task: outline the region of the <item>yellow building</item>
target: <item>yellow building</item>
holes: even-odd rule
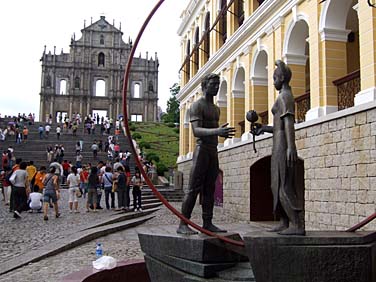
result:
[[[354,122],[354,128],[348,127],[346,121],[364,114],[366,118],[364,125],[369,125],[369,143],[357,145],[366,150],[353,149],[372,156],[375,144],[376,133],[371,116],[375,110],[376,88],[376,9],[369,7],[366,0],[328,0],[320,4],[320,0],[191,0],[182,14],[182,22],[178,31],[181,38],[181,90],[177,97],[180,102],[180,146],[178,168],[187,176],[195,142],[189,122],[189,107],[202,93],[200,85],[202,77],[209,73],[218,73],[221,78],[220,90],[215,102],[221,109],[221,123],[227,122],[237,130],[236,139],[220,140],[219,156],[224,177],[223,184],[223,207],[236,217],[246,220],[252,219],[251,193],[249,168],[270,153],[269,149],[250,157],[247,153],[247,159],[237,158],[241,172],[237,175],[246,179],[238,184],[245,186],[239,193],[238,200],[232,198],[231,189],[234,185],[233,170],[238,168],[228,164],[234,161],[236,151],[240,156],[251,150],[250,124],[245,119],[245,113],[254,108],[259,114],[261,123],[269,124],[272,120],[271,109],[277,94],[274,88],[272,77],[275,61],[282,58],[290,67],[293,73],[291,84],[296,104],[296,122],[298,154],[306,160],[306,219],[310,227],[317,228],[335,227],[339,229],[348,227],[369,213],[371,206],[359,211],[355,206],[359,201],[352,202],[345,199],[345,203],[353,203],[348,213],[349,217],[340,224],[329,223],[327,219],[316,220],[327,208],[317,208],[317,202],[324,203],[310,194],[312,187],[320,179],[332,179],[318,176],[309,177],[312,170],[333,168],[325,162],[326,154],[318,155],[323,158],[324,166],[315,167],[310,164],[314,161],[316,149],[309,132],[319,127],[321,131],[315,135],[322,144],[335,145],[334,155],[341,159],[342,152],[335,140],[335,132],[343,134],[339,125],[343,122],[350,131],[349,138],[353,141],[361,136],[355,135],[362,123]],[[374,158],[365,162],[360,160],[336,166],[337,179],[340,179],[340,186],[347,181],[351,183],[349,190],[354,190],[353,177],[364,177],[360,175],[341,177],[339,171],[346,170],[346,166],[355,165],[355,172],[361,164],[370,165],[376,163],[376,150]],[[371,200],[375,201],[375,194],[370,186],[373,176],[366,173],[367,193],[372,192]],[[262,136],[257,143],[270,142],[267,136]],[[321,136],[326,127],[331,135]],[[333,194],[328,202],[336,202]],[[334,122],[335,130],[329,131]],[[364,206],[372,204],[365,200]],[[341,211],[332,214],[342,215]]]

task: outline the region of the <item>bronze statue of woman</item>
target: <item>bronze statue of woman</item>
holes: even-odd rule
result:
[[[289,67],[281,60],[277,60],[275,64],[277,67],[274,72],[273,78],[275,88],[280,92],[272,108],[273,118],[273,126],[267,126],[258,124],[253,133],[257,135],[261,134],[265,132],[273,133],[273,142],[271,162],[271,187],[273,195],[273,206],[275,214],[280,217],[280,224],[269,231],[276,232],[282,235],[305,235],[304,216],[304,197],[297,196],[305,194],[298,190],[304,189],[304,185],[298,185],[297,176],[297,151],[295,143],[295,130],[294,125],[295,107],[294,98],[289,83],[292,77],[292,73]]]

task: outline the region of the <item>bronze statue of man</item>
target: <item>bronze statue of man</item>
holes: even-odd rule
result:
[[[203,228],[213,232],[227,232],[212,224],[214,202],[215,182],[219,172],[219,167],[217,147],[218,143],[218,136],[228,138],[234,137],[235,128],[226,126],[229,124],[219,125],[220,110],[218,106],[214,104],[213,99],[218,93],[220,81],[219,75],[213,74],[209,74],[203,78],[201,85],[203,93],[203,97],[194,102],[190,109],[190,120],[194,136],[197,140],[195,149],[193,155],[193,162],[190,174],[189,186],[182,205],[182,213],[186,218],[190,219],[192,211],[195,205],[198,194],[201,193],[202,201],[202,208]],[[189,228],[185,222],[181,221],[176,233],[189,235],[198,233]]]
[[[305,187],[298,187],[297,174],[297,151],[295,143],[295,130],[294,125],[295,107],[294,98],[289,83],[293,74],[290,69],[284,62],[277,60],[273,78],[275,88],[280,92],[272,108],[273,118],[273,126],[268,126],[257,124],[257,128],[252,132],[258,135],[264,132],[273,133],[273,142],[271,162],[271,185],[273,196],[273,203],[274,211],[280,218],[280,224],[270,231],[277,232],[283,235],[305,235],[304,216],[304,198],[297,195],[304,195],[304,192],[298,190]]]

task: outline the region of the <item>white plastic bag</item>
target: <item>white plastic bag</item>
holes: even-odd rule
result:
[[[117,263],[116,259],[110,256],[102,256],[96,260],[92,262],[94,268],[99,270],[110,269],[115,268],[117,264]]]

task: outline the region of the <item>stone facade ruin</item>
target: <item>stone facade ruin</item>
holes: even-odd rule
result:
[[[69,53],[56,54],[56,50],[46,53],[46,47],[41,59],[42,65],[40,101],[40,120],[44,121],[50,114],[54,119],[59,115],[71,117],[75,113],[79,113],[83,116],[96,112],[114,119],[123,114],[122,107],[122,92],[124,72],[132,46],[130,38],[126,44],[122,38],[123,32],[119,29],[107,22],[103,15],[99,20],[82,29],[82,37],[77,40],[72,36]],[[146,58],[137,57],[133,60],[127,92],[128,118],[136,121],[156,121],[158,114],[157,102],[158,98],[158,70],[159,62],[156,52],[154,58],[149,58],[146,52]]]

